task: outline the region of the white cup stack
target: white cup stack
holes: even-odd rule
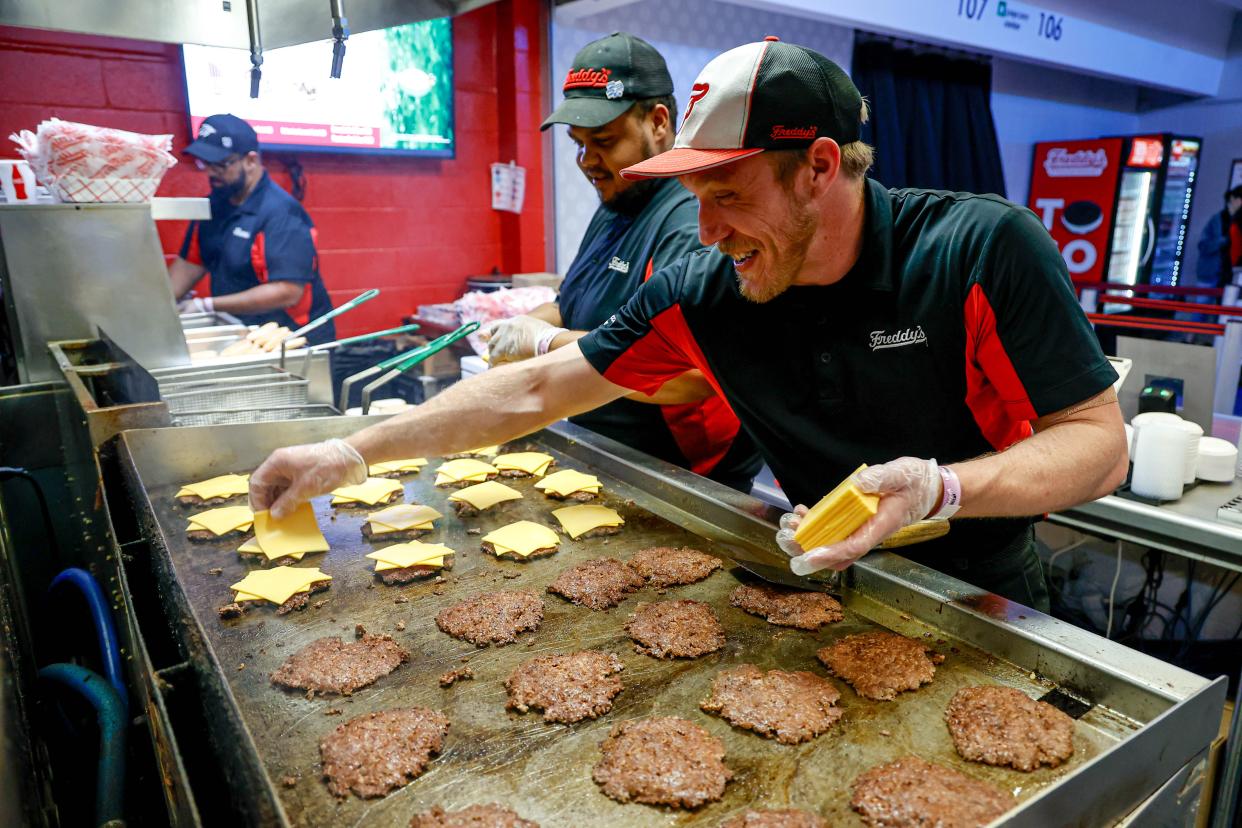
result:
[[[1238,448],[1222,438],[1202,437],[1198,442],[1197,477],[1206,481],[1228,483],[1233,480],[1238,462]]]
[[[1196,423],[1184,419],[1178,415],[1167,412],[1146,412],[1136,415],[1130,422],[1135,431],[1131,454],[1132,462],[1139,451],[1139,436],[1143,428],[1155,423],[1164,424],[1184,430],[1189,436],[1185,450],[1182,467],[1182,482],[1187,485],[1193,483],[1196,477],[1199,439],[1203,436],[1203,428]]]
[[[1190,439],[1190,433],[1176,424],[1169,422],[1149,421],[1138,425],[1133,472],[1131,480],[1131,491],[1140,496],[1165,501],[1181,498],[1183,490],[1184,468],[1188,450],[1186,444]]]

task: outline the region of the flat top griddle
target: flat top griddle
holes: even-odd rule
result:
[[[957,688],[997,682],[1040,698],[1057,686],[1037,673],[970,645],[922,612],[924,595],[908,602],[879,600],[872,592],[846,590],[846,619],[814,633],[772,626],[727,604],[731,589],[754,578],[736,567],[661,595],[647,588],[608,612],[592,612],[543,591],[562,569],[595,557],[628,558],[642,547],[689,545],[727,558],[740,535],[707,527],[653,492],[621,481],[634,473],[626,464],[592,463],[577,442],[546,434],[513,445],[549,451],[560,469],[573,468],[598,475],[605,485],[602,503],[619,511],[627,522],[619,536],[574,541],[563,535],[558,554],[526,562],[499,560],[479,550],[480,534],[515,520],[528,519],[558,527],[550,512],[566,504],[545,498],[530,479],[504,480],[525,496],[472,518],[458,519],[447,499],[453,490],[433,487],[437,457],[420,474],[404,477],[406,502],[430,504],[446,515],[423,540],[444,543],[459,553],[443,584],[382,585],[365,555],[376,547],[359,533],[367,511],[334,509],[323,496],[313,504],[332,551],[304,558],[301,566],[317,566],[334,577],[329,590],[311,597],[324,605],[278,618],[267,604],[234,621],[220,621],[215,610],[232,599],[228,587],[256,565],[229,541],[190,543],[185,538],[186,509],[173,498],[178,484],[228,471],[248,471],[244,450],[196,446],[199,474],[188,476],[164,452],[130,451],[149,511],[148,519],[193,617],[185,619],[202,637],[206,656],[234,707],[240,739],[223,749],[253,758],[265,777],[252,796],[271,796],[290,825],[406,825],[413,814],[439,804],[447,809],[496,801],[545,826],[714,824],[746,807],[800,807],[820,813],[834,825],[862,825],[849,807],[850,785],[859,772],[911,752],[1009,790],[1021,803],[1073,776],[1141,729],[1145,723],[1097,703],[1076,724],[1074,757],[1060,768],[1024,773],[967,762],[956,756],[943,721],[943,710]],[[931,684],[891,702],[866,701],[838,679],[844,717],[830,732],[801,746],[785,746],[731,726],[697,709],[718,670],[741,663],[825,673],[814,651],[847,634],[883,627],[924,640],[946,658]],[[678,715],[696,722],[723,740],[734,776],[722,801],[689,813],[611,801],[590,779],[600,743],[615,723],[653,715]],[[336,801],[320,779],[318,741],[347,719],[368,712],[414,704],[443,711],[452,722],[444,751],[423,776],[383,799]],[[521,662],[538,654],[570,652],[584,647],[614,652],[622,659],[624,688],[610,714],[574,725],[546,724],[538,713],[507,713],[503,680]],[[350,697],[306,697],[271,685],[268,675],[291,653],[318,637],[336,635],[351,641],[356,625],[391,635],[412,653],[412,662]],[[727,629],[724,650],[698,659],[662,661],[635,653],[621,626],[637,603],[688,597],[710,603]],[[531,589],[543,595],[546,615],[540,630],[507,647],[480,649],[441,633],[433,622],[437,611],[472,594],[499,589]],[[442,690],[437,676],[466,662],[475,678]],[[201,431],[219,432],[260,426],[232,426]],[[250,466],[266,455],[258,449]]]

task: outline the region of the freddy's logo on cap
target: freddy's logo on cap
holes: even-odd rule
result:
[[[609,81],[609,77],[612,71],[610,68],[595,68],[585,67],[570,70],[567,75],[563,87],[563,91],[580,88],[607,88]]]
[[[786,139],[793,140],[813,140],[816,136],[818,132],[818,126],[793,127],[789,127],[782,125],[774,125],[771,129],[770,135],[771,139],[776,140]]]
[[[200,126],[197,136],[199,138],[206,138],[216,133],[217,131],[213,126],[205,122]]]

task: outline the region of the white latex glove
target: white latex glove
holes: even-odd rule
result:
[[[179,314],[196,313],[211,313],[214,309],[214,303],[212,297],[203,297],[194,296],[183,299],[178,303],[177,308]]]
[[[804,551],[793,539],[794,532],[809,509],[800,503],[792,512],[782,515],[776,537],[777,545],[791,558],[790,568],[796,575],[805,576],[826,568],[842,571],[900,529],[924,518],[937,507],[942,496],[942,483],[936,461],[911,457],[903,457],[883,464],[870,466],[855,477],[855,482],[863,492],[881,495],[877,514],[847,538],[835,544]]]
[[[490,323],[480,337],[488,343],[488,360],[490,365],[495,365],[528,359],[536,356],[536,348],[541,335],[556,327],[544,321],[528,315],[520,315]]]
[[[300,503],[343,486],[362,484],[367,478],[368,466],[358,451],[342,440],[333,438],[324,442],[282,448],[273,452],[251,476],[249,482],[249,498],[251,509],[255,511],[270,509],[272,516],[278,519],[290,514]]]

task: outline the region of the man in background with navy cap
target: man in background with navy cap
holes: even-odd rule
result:
[[[207,175],[210,186],[211,219],[191,223],[179,255],[168,268],[180,312],[226,312],[253,326],[273,322],[293,330],[330,310],[332,306],[318,269],[314,226],[302,205],[272,180],[263,167],[256,133],[247,122],[228,113],[207,117],[199,127],[197,138],[184,150]],[[308,334],[311,344],[336,339],[331,321]],[[211,296],[186,296],[208,272],[211,280]]]
[[[674,179],[626,180],[620,171],[672,148],[676,129],[677,107],[672,80],[662,55],[646,41],[625,33],[615,33],[585,45],[576,55],[563,83],[564,101],[542,122],[541,131],[563,123],[576,148],[577,165],[600,200],[561,286],[558,299],[527,314],[495,323],[487,334],[492,365],[526,359],[572,343],[618,311],[652,273],[700,247],[695,197]],[[730,408],[697,369],[668,384],[656,398],[636,394],[574,417],[570,421],[652,455],[748,493],[760,463],[758,455]]]
[[[464,450],[475,444],[498,443],[632,392],[655,393],[688,369],[699,369],[730,404],[793,503],[813,503],[864,463],[855,483],[879,497],[878,512],[847,538],[819,549],[800,549],[791,536],[806,508],[784,515],[776,538],[796,575],[847,567],[894,532],[925,518],[954,518],[948,536],[901,549],[902,554],[983,589],[1046,611],[1050,601],[1031,531],[1039,516],[1109,494],[1124,480],[1129,460],[1112,370],[1078,304],[1058,248],[1033,212],[994,196],[888,188],[866,177],[872,151],[859,138],[866,110],[859,92],[839,66],[808,49],[770,39],[729,50],[711,61],[696,79],[674,148],[624,170],[624,176],[679,179],[699,200],[699,240],[715,248],[691,253],[651,276],[623,308],[590,333],[560,350],[462,382],[417,409],[338,441],[278,450],[250,478],[252,507],[284,515],[302,500],[366,476],[366,463]]]

